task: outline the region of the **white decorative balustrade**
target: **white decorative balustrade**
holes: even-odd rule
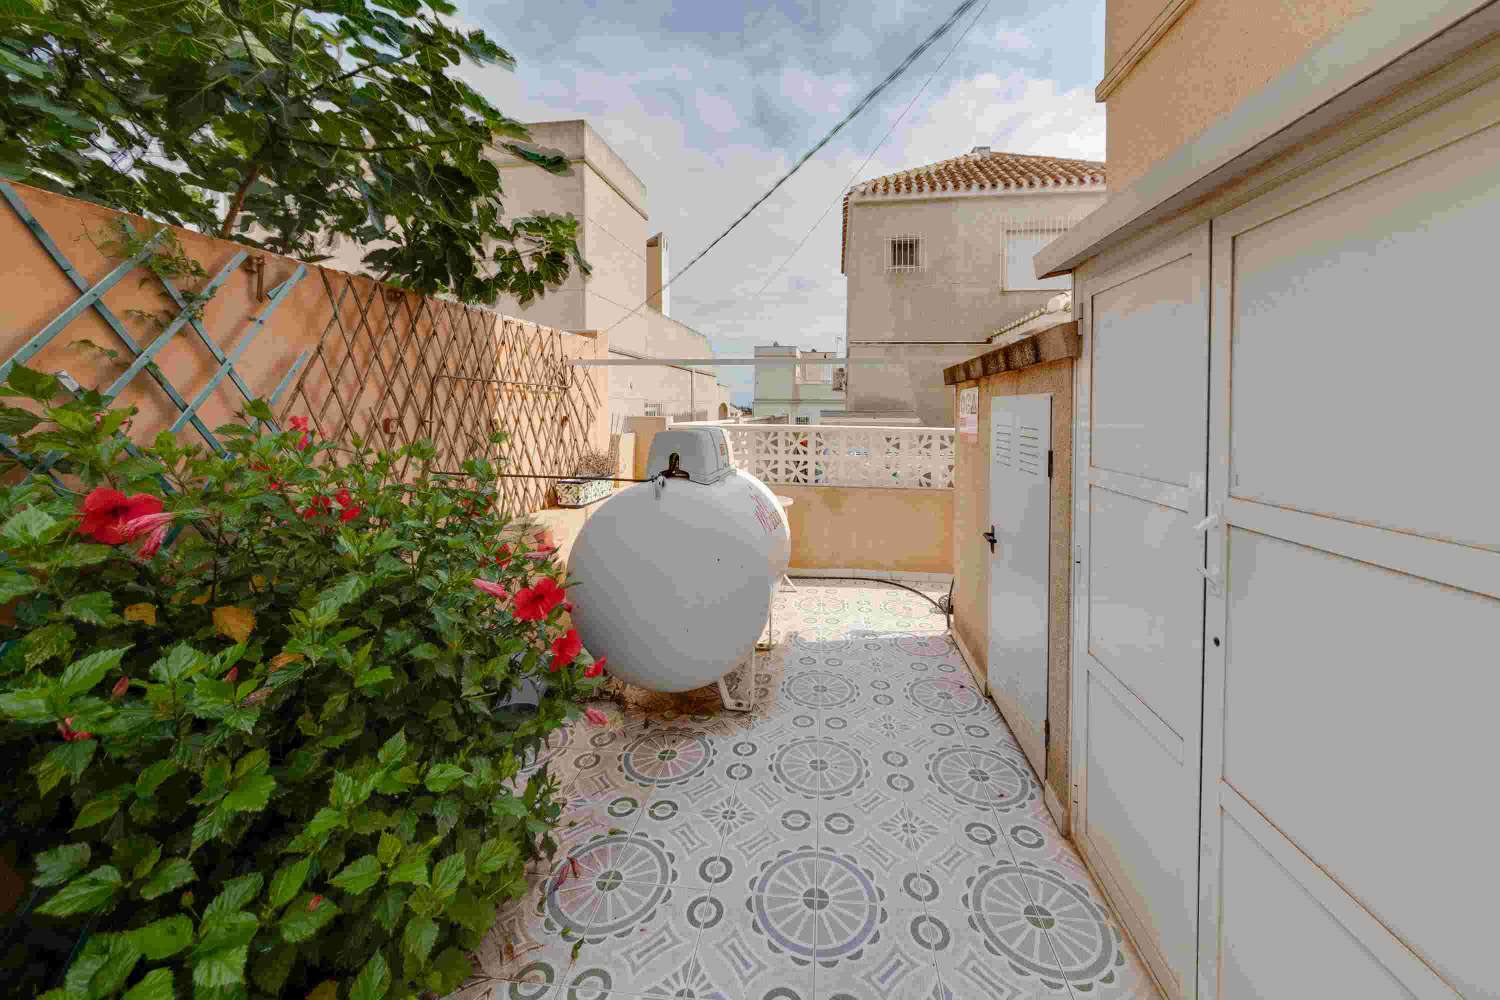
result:
[[[951,489],[953,485],[954,453],[954,428],[868,426],[719,424],[730,438],[735,466],[770,484],[871,487],[918,489]]]

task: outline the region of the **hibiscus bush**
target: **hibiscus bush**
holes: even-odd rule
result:
[[[149,447],[132,446],[121,432],[130,415],[91,391],[69,398],[53,377],[16,367],[1,392],[0,429],[25,461],[0,488],[0,752],[9,765],[0,781],[0,838],[12,847],[31,886],[7,927],[0,979],[13,994],[74,998],[315,996],[323,1000],[442,995],[459,986],[500,902],[523,893],[525,862],[555,849],[550,834],[560,810],[555,780],[525,761],[601,684],[600,672],[567,624],[567,594],[549,548],[496,508],[493,469],[470,462],[459,477],[434,475],[426,442],[385,453],[319,441],[303,420],[274,433],[264,404],[248,406],[244,423],[216,429],[227,456],[162,435]]]

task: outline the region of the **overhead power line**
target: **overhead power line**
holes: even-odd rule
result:
[[[771,284],[803,247],[811,236],[827,217],[834,207],[840,204],[849,188],[855,183],[875,156],[888,140],[938,74],[943,69],[988,8],[991,0],[985,0],[983,5],[957,39],[950,50],[927,77],[909,102],[865,158],[830,204],[807,231],[791,252],[786,256],[754,295],[757,299],[764,295]]]
[[[950,30],[970,10],[978,4],[980,0],[963,0],[948,17],[906,56],[904,60],[873,88],[831,129],[784,174],[723,231],[662,285],[662,292],[687,272],[777,191],[807,162],[820,151],[841,131],[887,88],[897,80],[937,41]],[[606,328],[606,333],[638,312],[651,302],[650,297]]]

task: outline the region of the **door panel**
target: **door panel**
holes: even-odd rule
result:
[[[1051,394],[994,397],[991,401],[990,521],[997,539],[990,562],[988,686],[1038,774],[1046,774],[1045,725],[1047,714],[1050,536],[1050,483],[1047,457],[1051,447]]]
[[[1205,640],[1200,997],[1275,996],[1289,979],[1285,954],[1269,938],[1279,926],[1300,934],[1299,947],[1318,947],[1318,974],[1341,995],[1500,998],[1492,944],[1500,870],[1493,862],[1493,832],[1500,823],[1492,777],[1500,749],[1493,720],[1500,689],[1492,645],[1500,630],[1500,559],[1496,509],[1500,464],[1492,460],[1500,406],[1490,384],[1500,349],[1448,290],[1488,287],[1500,195],[1500,82],[1492,81],[1214,220],[1210,499],[1224,517],[1207,533],[1211,563],[1222,553],[1224,589],[1209,592]],[[1271,881],[1265,855],[1275,859],[1290,886]],[[1298,995],[1328,992],[1299,984]]]
[[[1192,530],[1198,519],[1174,508],[1096,487],[1091,507],[1092,533],[1088,619],[1090,656],[1159,716],[1179,739],[1194,725],[1191,717],[1199,712],[1196,678],[1201,666],[1201,633],[1202,579],[1193,569],[1201,562],[1202,538]]]
[[[1263,1000],[1280,997],[1348,997],[1363,1000],[1407,1000],[1414,996],[1280,865],[1232,817],[1224,817],[1224,891],[1219,930],[1221,945],[1220,996],[1225,1000]]]
[[[1142,950],[1157,961],[1170,963],[1172,956],[1192,953],[1195,935],[1192,908],[1184,904],[1184,887],[1194,884],[1197,859],[1193,831],[1197,818],[1197,801],[1181,793],[1183,764],[1180,745],[1174,747],[1159,738],[1130,711],[1128,692],[1110,686],[1097,674],[1092,675],[1087,696],[1087,758],[1090,786],[1086,835],[1096,863],[1105,873],[1119,903],[1123,903],[1141,922],[1155,930],[1155,940],[1137,938]]]
[[[1476,654],[1500,635],[1500,601],[1257,533],[1229,529],[1228,632],[1223,717],[1223,780],[1274,822],[1280,833],[1320,864],[1358,902],[1414,948],[1431,941],[1462,968],[1488,969],[1493,945],[1477,900],[1454,887],[1474,883],[1474,862],[1494,850],[1494,806],[1484,807],[1489,823],[1441,823],[1443,850],[1423,854],[1420,865],[1390,862],[1432,838],[1440,789],[1483,788],[1492,781],[1495,755],[1472,753],[1476,736],[1489,730],[1500,695],[1500,673],[1476,668]],[[1487,893],[1500,890],[1500,876],[1490,864]],[[1400,789],[1411,790],[1414,798],[1403,804]]]
[[[1203,411],[1207,344],[1203,298],[1204,260],[1187,254],[1095,294],[1093,306],[1097,321],[1090,347],[1093,371],[1110,377],[1096,377],[1092,388],[1093,420],[1090,430],[1090,457],[1094,467],[1185,487],[1201,481],[1204,470],[1203,427],[1183,416]]]
[[[1232,416],[1234,496],[1475,544],[1500,546],[1494,494],[1494,434],[1500,415],[1493,374],[1500,369],[1500,336],[1467,336],[1445,364],[1415,365],[1408,338],[1419,337],[1427,358],[1444,357],[1433,348],[1456,339],[1475,322],[1473,299],[1457,290],[1488,287],[1494,280],[1494,237],[1500,230],[1500,126],[1460,141],[1237,234],[1233,242],[1234,300]]]
[[[1078,370],[1080,404],[1075,519],[1081,563],[1075,585],[1074,697],[1075,831],[1080,849],[1117,905],[1147,964],[1171,997],[1185,996],[1195,980],[1198,901],[1196,836],[1199,806],[1204,545],[1195,529],[1205,515],[1208,319],[1208,231],[1205,225],[1159,249],[1080,279],[1081,327],[1085,340]]]

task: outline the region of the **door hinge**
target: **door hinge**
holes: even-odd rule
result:
[[[1053,477],[1054,457],[1054,451],[1050,448],[1047,453],[1047,477],[1049,480]]]

